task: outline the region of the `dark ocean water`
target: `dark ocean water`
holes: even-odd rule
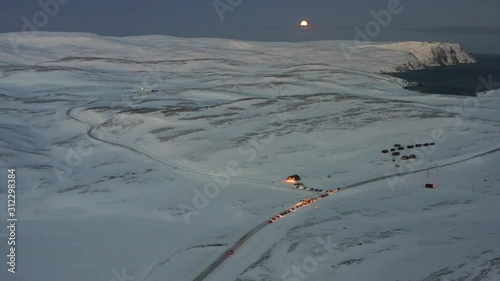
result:
[[[479,87],[483,92],[489,88],[500,89],[500,55],[474,55],[479,62],[475,64],[465,64],[453,66],[439,67],[434,67],[429,69],[390,74],[390,75],[404,79],[411,82],[419,83],[418,86],[405,87],[410,90],[425,93],[474,96]]]

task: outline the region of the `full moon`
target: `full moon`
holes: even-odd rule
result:
[[[308,26],[308,22],[305,20],[303,20],[300,24],[300,26],[305,27],[307,27]]]

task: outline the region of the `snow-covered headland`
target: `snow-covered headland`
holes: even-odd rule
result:
[[[477,61],[473,56],[469,54],[458,44],[431,42],[399,42],[401,43],[384,44],[376,45],[377,47],[390,50],[394,50],[403,52],[410,56],[403,61],[399,61],[385,71],[389,72],[397,72],[413,70],[420,70],[428,67],[443,66],[472,63],[476,63]]]

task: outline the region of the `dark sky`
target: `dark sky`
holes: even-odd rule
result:
[[[186,37],[212,37],[264,41],[296,41],[338,39],[353,40],[356,35],[355,26],[363,30],[369,22],[375,20],[370,11],[388,10],[388,5],[392,0],[216,0],[220,3],[226,4],[242,2],[223,14],[225,19],[221,20],[214,7],[214,0],[7,0],[3,0],[0,11],[0,33],[16,31],[21,31],[24,25],[23,16],[40,31],[63,31],[96,33],[101,35],[122,36],[157,34]],[[381,29],[368,38],[372,41],[391,41],[416,40],[457,42],[462,44],[469,51],[475,53],[500,53],[500,0],[399,0],[401,13],[393,13],[386,27],[377,23]],[[59,9],[44,19],[44,10],[39,3],[57,3]],[[296,27],[301,19],[308,19],[314,27],[308,30],[301,30]]]

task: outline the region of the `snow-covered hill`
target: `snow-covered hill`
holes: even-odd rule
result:
[[[401,51],[407,53],[410,57],[402,62],[397,62],[396,65],[392,66],[385,70],[387,72],[399,72],[403,71],[424,69],[428,67],[443,66],[470,63],[476,63],[477,61],[473,56],[469,54],[458,44],[435,42],[401,42],[397,43],[376,45],[377,47],[385,49]]]
[[[292,213],[255,233],[216,269],[206,280],[375,280],[497,280],[499,252],[497,217],[500,199],[498,169],[499,155],[495,153],[500,137],[499,98],[493,94],[465,97],[420,94],[407,91],[379,71],[409,58],[407,53],[377,47],[378,43],[360,49],[351,42],[265,43],[215,39],[191,39],[156,36],[118,38],[68,33],[40,33],[34,37],[16,37],[14,49],[11,44],[12,35],[0,35],[0,169],[16,168],[18,180],[18,272],[14,275],[0,269],[0,280],[77,281],[155,281],[160,280],[191,281],[246,234],[288,206],[319,194],[292,188],[281,180],[298,172],[307,186],[322,189],[342,188],[341,192]],[[396,144],[409,145],[432,142],[436,145],[402,150],[402,154],[417,154],[417,160],[405,161],[380,152]],[[317,251],[319,237],[333,242],[330,256]],[[307,279],[292,272],[296,266],[307,268]],[[6,228],[0,231],[1,249],[6,249]],[[426,181],[440,184],[437,190],[421,188]],[[6,173],[0,172],[0,186],[6,186]],[[409,175],[396,175],[427,168],[431,170]],[[373,182],[369,179],[397,174],[391,178]],[[7,210],[7,200],[0,200],[0,210]],[[1,251],[0,263],[5,265],[8,257]],[[350,60],[346,60],[346,44],[350,44]],[[370,181],[344,190],[347,185]]]

